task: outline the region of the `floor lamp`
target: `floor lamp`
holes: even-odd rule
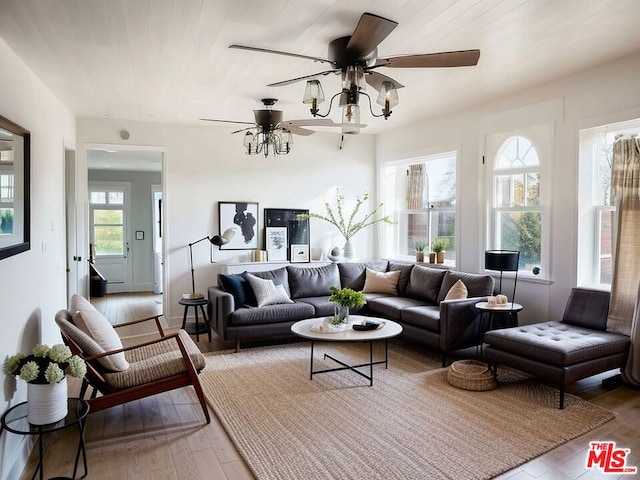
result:
[[[192,293],[183,295],[183,299],[199,299],[204,298],[204,295],[200,293],[196,293],[195,288],[195,280],[193,258],[192,253],[192,249],[193,245],[201,242],[207,240],[213,245],[220,247],[225,244],[229,242],[230,238],[229,236],[221,235],[214,235],[213,237],[207,236],[195,241],[188,244],[189,250],[190,265],[191,271],[192,289]]]
[[[502,282],[503,272],[507,271],[511,272],[515,272],[513,295],[510,301],[511,303],[515,302],[515,296],[519,265],[520,251],[504,250],[487,250],[485,253],[485,269],[500,271],[499,289],[498,293],[502,294]]]

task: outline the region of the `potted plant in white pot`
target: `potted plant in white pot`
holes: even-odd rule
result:
[[[19,353],[6,358],[3,364],[3,372],[7,375],[16,375],[28,383],[27,401],[27,417],[30,424],[41,425],[57,422],[67,415],[67,388],[66,375],[82,378],[86,372],[86,364],[80,356],[72,354],[71,350],[65,344],[57,344],[50,347],[46,345],[37,344],[30,354]]]

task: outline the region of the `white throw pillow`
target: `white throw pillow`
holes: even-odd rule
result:
[[[449,300],[466,299],[468,296],[468,290],[466,286],[462,281],[463,280],[458,279],[457,281],[450,289],[447,293],[444,300],[446,301]]]
[[[257,306],[260,307],[269,305],[294,303],[290,298],[283,285],[274,283],[272,279],[263,279],[247,273],[245,277],[251,286],[257,301]]]
[[[365,279],[365,283],[362,292],[365,293],[379,293],[397,295],[397,286],[400,278],[401,272],[400,270],[396,270],[387,272],[380,272],[366,268]]]
[[[72,317],[75,325],[81,330],[88,335],[101,347],[106,351],[110,351],[123,348],[121,340],[113,327],[105,317],[89,302],[79,295],[74,294],[70,302],[70,309],[73,313]],[[129,365],[123,352],[99,358],[99,363],[104,367],[110,370],[117,371],[123,371],[128,369]]]

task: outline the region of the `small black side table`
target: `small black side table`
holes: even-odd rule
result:
[[[44,455],[46,452],[46,448],[43,444],[43,435],[51,433],[75,426],[77,426],[79,435],[79,440],[75,460],[73,472],[73,476],[68,478],[75,479],[81,453],[84,466],[84,473],[81,478],[86,477],[88,473],[84,437],[84,431],[86,419],[89,412],[89,405],[87,401],[76,398],[68,398],[68,413],[65,418],[57,422],[45,425],[33,425],[28,422],[27,417],[27,402],[21,403],[11,408],[4,413],[1,418],[1,423],[2,429],[20,435],[38,435],[39,461],[31,479],[34,480],[38,471],[40,480],[44,479],[43,465]]]
[[[518,326],[517,313],[525,308],[520,304],[511,302],[501,305],[489,305],[487,301],[475,303],[475,308],[480,311],[480,319],[478,327],[479,333],[499,328],[506,328]],[[478,357],[482,357],[483,353],[483,340],[476,348]],[[484,317],[488,313],[488,324],[486,329],[484,329]]]
[[[196,340],[199,341],[199,334],[202,333],[207,332],[209,342],[211,342],[211,332],[210,323],[203,306],[208,304],[208,300],[204,298],[189,299],[181,298],[178,303],[185,307],[183,316],[182,329],[186,330],[189,334],[196,334]],[[195,312],[195,323],[186,324],[186,321],[189,307],[193,307]],[[202,324],[199,323],[198,308],[199,308],[202,314],[203,322]]]

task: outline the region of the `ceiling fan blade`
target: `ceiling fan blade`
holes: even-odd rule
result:
[[[356,52],[361,55],[365,55],[371,52],[397,27],[398,23],[394,21],[366,12],[362,15],[347,45],[347,49]]]
[[[288,56],[310,60],[318,62],[334,64],[334,62],[324,58],[315,57],[288,52],[285,52],[255,47],[232,44],[228,48],[245,50],[258,52],[263,53],[267,53]]]
[[[393,84],[395,89],[403,88],[405,86],[398,82],[393,79],[378,72],[371,71],[367,71],[365,77],[366,82],[372,87],[379,92],[383,82],[389,82]]]
[[[279,127],[289,131],[291,133],[297,135],[303,136],[307,136],[311,135],[315,133],[315,131],[300,127],[294,124],[290,124],[289,122],[282,122]]]
[[[241,124],[254,125],[254,122],[234,121],[216,119],[202,118],[199,119],[203,121],[218,122],[226,123]]]
[[[318,76],[323,75],[327,75],[331,73],[336,73],[341,71],[339,70],[330,70],[321,72],[305,76],[274,83],[266,85],[271,87],[278,86],[283,86],[291,84]]]
[[[288,129],[288,125],[303,126],[301,127],[308,126],[317,126],[324,127],[322,126],[328,127],[341,126],[341,123],[336,123],[332,120],[327,118],[315,118],[311,119],[302,119],[296,120],[284,121],[283,124],[287,125]]]
[[[259,128],[257,125],[252,126],[254,127],[250,127],[238,130],[231,132],[231,134],[234,134],[247,131],[252,130]]]
[[[480,54],[480,50],[471,50],[411,55],[382,58],[377,59],[376,67],[380,66],[394,68],[416,68],[473,66],[477,64]]]

